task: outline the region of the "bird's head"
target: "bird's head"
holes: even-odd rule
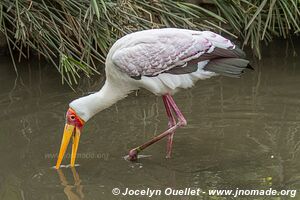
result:
[[[71,108],[69,108],[66,114],[66,122],[64,130],[63,136],[59,153],[58,158],[56,165],[57,170],[60,166],[65,153],[71,138],[72,138],[73,145],[72,143],[71,163],[70,164],[72,168],[75,164],[75,161],[79,142],[81,131],[84,125],[85,121]]]

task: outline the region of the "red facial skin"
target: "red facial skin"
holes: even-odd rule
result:
[[[80,131],[83,127],[85,122],[78,116],[77,115],[75,111],[73,109],[69,108],[66,115],[66,123],[70,125],[72,125],[79,129]]]

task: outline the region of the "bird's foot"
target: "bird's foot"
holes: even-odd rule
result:
[[[128,160],[131,161],[136,161],[138,158],[138,152],[139,152],[138,148],[133,148],[135,149],[130,150],[128,154]]]

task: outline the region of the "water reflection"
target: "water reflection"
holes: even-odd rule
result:
[[[73,181],[70,183],[69,184],[64,174],[62,169],[57,170],[58,175],[61,182],[61,184],[64,188],[64,192],[69,200],[80,200],[84,198],[83,187],[81,184],[81,181],[79,175],[74,167],[70,168],[71,171],[73,176]]]

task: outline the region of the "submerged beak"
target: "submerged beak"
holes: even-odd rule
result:
[[[76,156],[77,153],[80,136],[81,131],[80,130],[80,129],[73,125],[66,124],[64,130],[63,136],[59,153],[58,158],[55,169],[59,169],[61,163],[66,151],[71,138],[72,137],[73,144],[72,145],[71,161],[70,166],[74,168]]]

